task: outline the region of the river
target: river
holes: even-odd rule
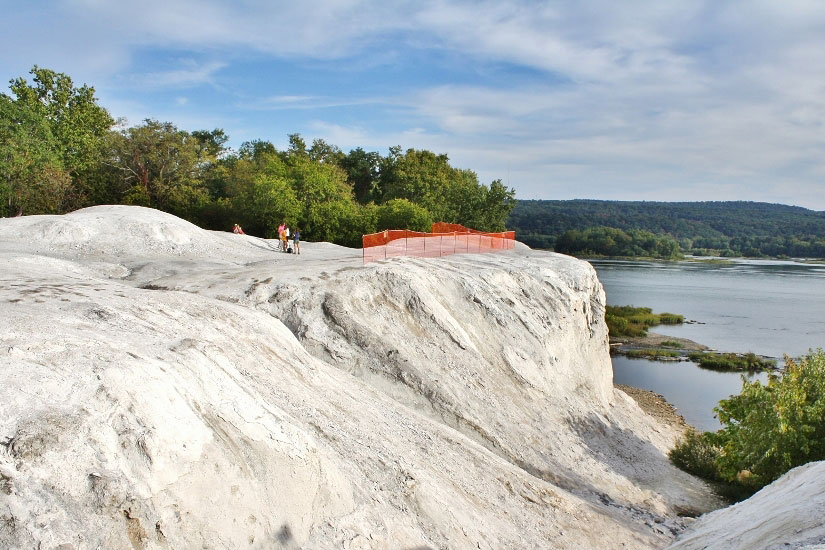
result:
[[[653,332],[690,339],[716,350],[727,352],[751,352],[777,358],[781,364],[783,355],[799,356],[814,348],[825,347],[825,265],[786,261],[735,259],[718,263],[697,261],[661,262],[610,260],[591,260],[605,289],[608,305],[629,305],[649,307],[656,312],[670,312],[684,315],[686,320],[696,322],[677,326],[657,326]],[[663,362],[613,357],[614,381],[661,393],[672,403],[690,424],[704,430],[715,430],[720,427],[711,410],[719,400],[739,392],[741,387],[740,374],[703,370],[691,362]]]

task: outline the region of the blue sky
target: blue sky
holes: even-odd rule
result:
[[[516,190],[518,198],[642,200],[749,200],[784,203],[825,211],[825,3],[817,1],[632,1],[595,0],[587,2],[473,1],[375,1],[319,0],[312,2],[184,0],[121,2],[111,0],[0,1],[0,80],[26,75],[34,64],[69,74],[77,84],[92,84],[103,106],[132,125],[151,117],[188,130],[224,128],[234,148],[249,139],[266,139],[285,149],[288,133],[300,133],[308,143],[318,137],[347,151],[358,146],[385,154],[392,144],[448,154],[453,166],[475,170],[484,184],[499,178]]]

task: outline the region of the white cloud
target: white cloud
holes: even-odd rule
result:
[[[364,97],[353,99],[338,97],[328,97],[304,95],[275,95],[256,100],[240,102],[237,105],[239,109],[258,110],[311,110],[386,104],[390,103],[389,99],[378,97]]]
[[[30,2],[0,24],[8,45],[0,55],[0,71],[11,77],[21,74],[20,58],[64,70],[80,81],[104,82],[102,102],[116,114],[142,114],[147,107],[117,94],[117,82],[140,90],[181,89],[204,84],[231,89],[226,75],[253,53],[264,60],[287,60],[297,65],[308,60],[338,60],[376,82],[359,93],[344,89],[309,93],[286,84],[268,99],[229,101],[232,110],[211,117],[252,133],[254,111],[276,111],[334,144],[382,148],[395,144],[447,152],[458,166],[475,169],[484,181],[508,175],[522,197],[569,197],[572,192],[615,198],[759,198],[788,201],[797,188],[807,205],[825,210],[825,195],[816,191],[825,171],[825,4],[809,0],[721,3],[714,0],[663,2],[566,1],[552,2],[472,0],[399,2],[322,0],[309,4],[264,1],[150,0],[139,3],[73,0],[56,4]],[[445,64],[449,58],[478,69],[477,79],[412,82],[404,93],[392,98],[369,67],[404,66],[411,51]],[[141,75],[128,75],[130,63],[141,52],[171,49],[164,67]],[[187,108],[196,108],[197,99],[187,92]],[[517,68],[521,78],[506,79],[511,68]],[[192,119],[193,127],[211,127],[208,123]],[[163,112],[143,115],[163,119]]]
[[[130,74],[127,79],[127,85],[131,87],[146,90],[169,88],[177,89],[182,88],[188,88],[205,84],[216,85],[216,73],[228,65],[223,62],[214,62],[202,63],[187,59],[178,61],[178,67],[174,69],[141,74],[137,73]]]

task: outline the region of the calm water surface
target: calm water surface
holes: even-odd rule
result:
[[[691,425],[703,431],[717,431],[721,426],[712,411],[721,399],[740,393],[742,385],[741,374],[718,372],[700,368],[691,362],[663,362],[612,356],[615,382],[653,391],[664,396]],[[757,379],[766,384],[768,376],[766,372],[746,377],[750,381]]]
[[[607,304],[651,307],[654,311],[678,313],[698,323],[679,326],[658,326],[653,331],[663,334],[690,339],[720,351],[750,352],[782,359],[784,354],[799,356],[814,348],[825,347],[825,266],[784,261],[736,260],[722,264],[695,262],[648,262],[605,260],[591,260],[606,291]],[[711,409],[720,400],[741,390],[740,374],[708,371],[686,362],[676,363],[636,360],[617,357],[613,360],[615,381],[651,390],[663,395],[697,428],[710,430],[719,428]]]

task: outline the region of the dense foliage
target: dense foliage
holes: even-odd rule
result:
[[[646,231],[661,237],[667,236],[678,242],[681,251],[685,253],[731,256],[780,256],[825,258],[825,212],[817,212],[798,207],[752,202],[633,202],[582,200],[562,201],[540,200],[518,201],[507,224],[517,231],[521,240],[534,247],[545,248],[557,247],[562,236],[571,231],[585,232],[602,226],[630,233],[634,231]],[[630,255],[654,255],[632,253]]]
[[[451,167],[447,155],[392,146],[387,156],[357,148],[347,153],[319,139],[308,146],[298,133],[289,136],[289,149],[280,152],[268,141],[252,140],[233,152],[226,147],[228,139],[222,129],[185,131],[168,122],[147,119],[135,127],[122,128],[96,100],[93,87],[76,87],[67,75],[35,67],[31,84],[23,78],[12,80],[9,94],[0,94],[0,216],[62,213],[97,204],[135,204],[167,211],[206,228],[229,231],[238,222],[248,234],[272,238],[281,222],[300,228],[304,238],[360,247],[362,234],[397,228],[428,231],[433,221],[445,221],[487,231],[502,231],[515,202],[514,192],[497,180],[487,185],[481,184],[473,171]]]
[[[684,323],[684,317],[678,314],[668,313],[653,313],[651,308],[629,306],[613,306],[607,305],[605,312],[605,319],[610,336],[616,337],[623,336],[636,337],[647,336],[647,328],[661,324],[672,325]]]
[[[35,66],[31,72],[34,83],[30,86],[23,77],[10,81],[10,89],[14,97],[0,93],[0,215],[6,216],[32,210],[36,213],[60,213],[85,204],[95,195],[96,170],[101,168],[108,134],[114,122],[106,110],[97,105],[93,88],[86,86],[76,88],[68,76]]]
[[[692,473],[713,481],[719,481],[746,494],[750,494],[779,477],[790,469],[808,462],[825,459],[825,352],[821,348],[797,360],[787,359],[784,374],[771,376],[766,386],[757,381],[750,383],[744,379],[741,393],[719,403],[715,410],[723,428],[716,432],[691,433],[674,448],[670,455],[674,464]]]
[[[583,230],[569,230],[562,234],[555,242],[555,250],[562,253],[581,256],[620,256],[649,257],[663,259],[674,259],[683,257],[679,249],[679,244],[671,237],[664,235],[658,236],[647,231],[630,229],[626,232],[622,230],[608,227],[596,227]]]

